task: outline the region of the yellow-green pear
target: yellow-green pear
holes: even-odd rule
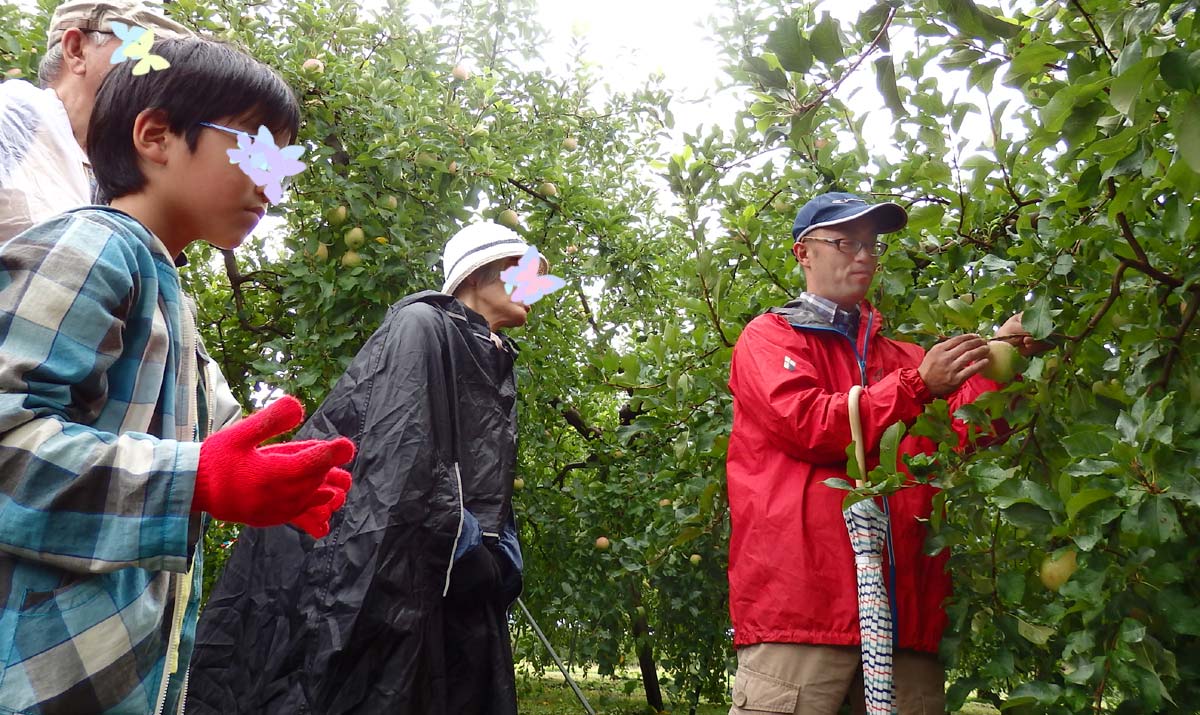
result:
[[[1010,382],[1015,374],[1017,359],[1019,353],[1016,347],[1003,340],[993,340],[988,343],[989,351],[988,365],[980,372],[984,377],[1002,383]]]

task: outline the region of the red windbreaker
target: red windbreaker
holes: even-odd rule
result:
[[[847,645],[860,644],[854,557],[841,512],[845,493],[821,483],[831,477],[846,478],[846,449],[851,440],[847,408],[848,392],[853,385],[865,385],[861,401],[861,418],[869,465],[877,465],[880,436],[895,422],[911,423],[934,398],[917,372],[925,352],[920,346],[883,337],[881,313],[864,300],[856,344],[805,306],[795,304],[754,318],[739,337],[732,356],[730,387],[734,396],[734,419],[727,459],[727,477],[732,526],[729,561],[730,607],[736,647],[765,642]],[[947,551],[931,558],[922,552],[928,529],[920,520],[929,517],[934,487],[914,485],[888,498],[896,583],[889,585],[897,612],[898,647],[936,653],[947,619],[942,603],[951,593]],[[999,385],[976,375],[948,399],[952,411]],[[932,451],[930,440],[906,436],[901,445],[903,455]],[[956,420],[955,428],[965,440],[966,426]]]

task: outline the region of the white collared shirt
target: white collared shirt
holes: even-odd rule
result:
[[[52,88],[40,89],[23,80],[8,80],[0,84],[0,243],[28,228],[68,210],[92,203],[92,184],[87,156],[77,142],[65,107]]]

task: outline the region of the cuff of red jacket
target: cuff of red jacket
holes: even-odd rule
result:
[[[918,370],[914,368],[904,368],[900,370],[900,378],[902,383],[912,391],[914,398],[924,404],[934,401],[934,396],[921,376]]]

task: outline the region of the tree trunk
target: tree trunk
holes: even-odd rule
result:
[[[657,713],[664,710],[663,701],[654,658],[649,637],[648,621],[645,615],[645,609],[641,607],[642,601],[639,584],[631,583],[631,592],[634,609],[632,614],[633,632],[641,675],[648,705]]]

